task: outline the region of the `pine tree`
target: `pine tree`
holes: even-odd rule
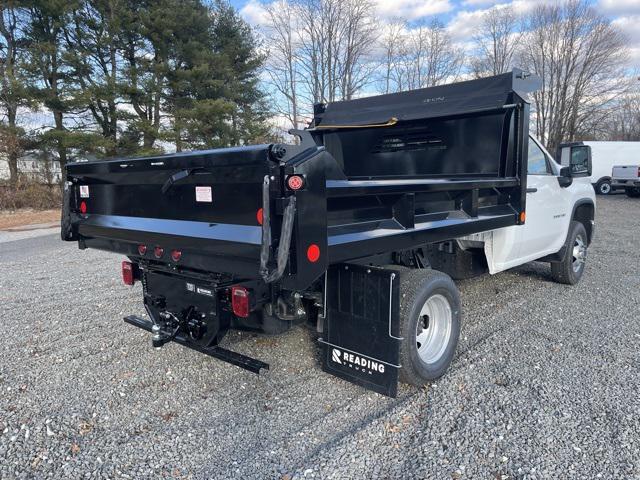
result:
[[[18,179],[18,158],[23,148],[25,131],[18,125],[18,108],[30,105],[27,83],[21,64],[24,60],[25,50],[24,24],[26,12],[20,2],[6,2],[0,5],[0,106],[6,119],[0,123],[0,152],[6,155],[9,167],[10,177],[10,182],[15,183]]]
[[[28,3],[28,21],[26,27],[26,35],[29,39],[27,59],[25,63],[25,70],[31,79],[33,100],[39,103],[53,115],[54,126],[43,133],[40,139],[43,150],[54,149],[62,167],[68,162],[71,152],[82,152],[93,151],[100,146],[100,137],[87,130],[81,117],[87,109],[83,97],[72,81],[72,70],[68,60],[65,38],[65,29],[71,18],[71,12],[79,7],[77,0],[33,0]],[[70,128],[66,120],[68,116],[74,117],[77,123]]]
[[[69,15],[69,22],[64,29],[66,53],[65,59],[71,68],[69,79],[76,87],[76,103],[86,105],[99,129],[106,155],[111,156],[117,154],[119,120],[126,116],[119,108],[119,80],[122,23],[121,18],[123,4],[122,0],[82,0]]]
[[[213,28],[214,40],[213,49],[218,55],[222,89],[220,93],[222,97],[233,103],[233,110],[230,116],[231,127],[227,136],[222,139],[223,145],[236,145],[264,141],[270,134],[267,124],[267,111],[264,93],[260,90],[258,76],[265,59],[263,55],[258,53],[259,42],[249,26],[230,5],[221,0],[217,0],[214,7],[215,11]]]

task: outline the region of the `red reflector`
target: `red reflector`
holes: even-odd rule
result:
[[[287,178],[287,185],[290,189],[295,191],[301,189],[304,185],[304,180],[302,176],[297,175],[293,175]]]
[[[156,246],[154,249],[154,255],[156,258],[160,258],[163,256],[164,250],[162,247]]]
[[[315,263],[320,257],[320,249],[317,244],[312,244],[308,247],[307,252],[307,257],[310,262]]]
[[[234,315],[238,317],[247,318],[249,315],[249,294],[248,290],[244,287],[238,286],[233,286],[231,289],[232,304],[232,308]]]
[[[256,214],[257,223],[258,222],[261,226],[263,223],[263,208],[259,208]]]
[[[145,255],[147,250],[147,246],[142,244],[138,246],[138,251],[139,255],[143,256]]]
[[[174,262],[178,262],[181,258],[182,253],[178,250],[173,250],[171,253],[171,258]]]
[[[88,213],[87,212],[87,205],[85,201],[81,201],[79,208],[81,213],[84,214]]]
[[[134,285],[135,280],[133,270],[133,263],[126,261],[122,261],[122,277],[124,284],[129,285]]]

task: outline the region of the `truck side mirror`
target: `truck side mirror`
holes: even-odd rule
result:
[[[591,176],[592,172],[592,165],[591,148],[587,145],[565,145],[560,148],[560,162],[563,167],[570,167],[570,176],[574,178]]]
[[[572,167],[566,166],[560,169],[558,178],[558,182],[560,186],[564,188],[569,187],[572,183],[573,179],[572,175],[571,168]]]

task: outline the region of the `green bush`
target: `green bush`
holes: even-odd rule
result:
[[[45,184],[23,180],[14,185],[4,184],[0,184],[0,210],[14,210],[24,208],[29,208],[37,210],[54,209],[61,207],[62,199],[61,187],[56,184],[50,186]]]

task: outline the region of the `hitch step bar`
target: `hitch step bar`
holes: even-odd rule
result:
[[[171,341],[226,362],[247,370],[257,374],[261,373],[261,370],[269,370],[269,364],[233,351],[228,350],[217,346],[211,347],[203,347],[189,342],[180,336],[176,336]],[[133,315],[124,318],[125,322],[152,333],[153,322]]]

